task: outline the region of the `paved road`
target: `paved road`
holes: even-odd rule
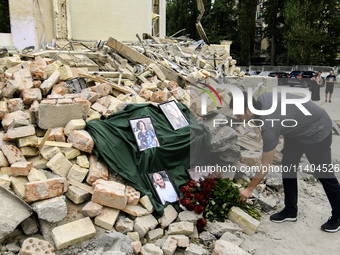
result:
[[[334,89],[334,92],[332,96],[332,103],[326,102],[325,101],[325,87],[320,88],[320,97],[321,97],[320,101],[314,102],[326,111],[333,120],[340,120],[340,84],[337,84]],[[336,162],[340,163],[340,136],[334,134],[333,136],[332,151],[332,159]],[[292,87],[294,88],[289,88],[293,90],[300,87]],[[287,86],[281,86],[278,88],[285,87],[289,87]],[[339,175],[337,176],[340,176],[340,172]]]

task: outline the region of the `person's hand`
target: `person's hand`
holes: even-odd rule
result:
[[[246,188],[240,192],[241,197],[242,196],[238,201],[240,203],[246,203],[247,200],[250,196],[252,192],[252,190],[251,189],[247,187],[248,188]]]

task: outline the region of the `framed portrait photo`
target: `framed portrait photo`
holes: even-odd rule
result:
[[[147,174],[149,179],[154,189],[157,194],[160,201],[164,206],[166,202],[172,203],[175,202],[179,200],[179,196],[176,191],[174,187],[173,183],[169,177],[169,176],[166,170],[159,170],[161,171],[157,171],[149,172]]]
[[[189,123],[188,121],[180,109],[177,104],[173,99],[172,101],[171,101],[164,103],[158,105],[164,114],[174,130],[177,130],[181,128],[189,125]]]
[[[146,116],[144,117],[129,119],[130,126],[134,135],[135,140],[139,151],[142,151],[149,148],[156,147],[160,146],[159,140],[150,116]]]

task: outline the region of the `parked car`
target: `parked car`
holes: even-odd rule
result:
[[[313,71],[292,71],[289,75],[288,83],[290,87],[294,87],[295,85],[299,85],[304,88],[310,87],[311,83],[310,79],[315,76],[315,72]]]
[[[280,71],[275,72],[275,71],[268,73],[269,78],[270,77],[273,77],[278,78],[278,83],[279,87],[281,85],[287,85],[288,75],[288,73]]]

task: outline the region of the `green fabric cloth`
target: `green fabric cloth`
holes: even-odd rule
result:
[[[179,107],[188,120],[190,125],[174,131],[159,107],[151,104],[129,104],[121,111],[111,115],[105,120],[91,121],[87,122],[87,130],[95,142],[94,151],[98,157],[103,159],[109,166],[126,180],[129,185],[140,191],[142,195],[148,195],[155,209],[154,216],[158,218],[163,214],[164,207],[159,200],[146,173],[150,171],[157,171],[166,169],[180,197],[179,187],[189,180],[189,177],[186,170],[191,166],[204,164],[210,152],[210,133],[207,127],[196,122],[190,111],[184,104],[178,103]],[[128,119],[137,117],[150,116],[152,120],[161,146],[147,149],[139,152]],[[177,202],[173,204],[178,209],[179,203]]]

